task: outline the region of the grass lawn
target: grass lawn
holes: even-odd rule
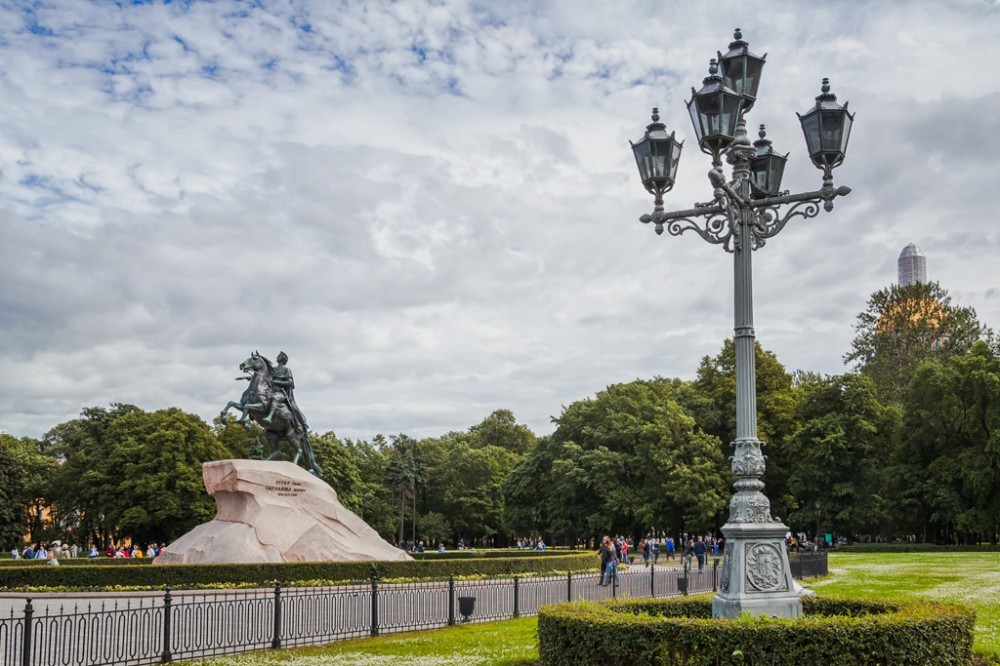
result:
[[[386,636],[345,641],[321,647],[262,652],[223,658],[205,660],[202,664],[218,666],[527,666],[537,663],[538,653],[536,631],[538,619],[531,617],[492,623],[463,625],[427,631],[392,634]]]
[[[1000,552],[960,552],[955,553],[909,553],[873,554],[831,553],[829,563],[831,576],[822,580],[805,583],[820,595],[853,597],[863,596],[887,599],[909,599],[918,598],[963,604],[976,610],[975,650],[1000,660]]]
[[[964,604],[976,610],[975,650],[1000,661],[1000,553],[914,553],[868,554],[834,553],[830,555],[831,577],[807,582],[808,586],[823,596],[871,597],[883,599],[904,599],[919,598]],[[208,660],[203,663],[218,666],[529,666],[538,660],[535,617],[502,622],[466,625],[430,631],[395,634],[377,638],[346,641],[320,647],[266,652]]]

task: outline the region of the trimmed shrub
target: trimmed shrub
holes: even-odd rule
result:
[[[827,666],[875,666],[933,664],[937,666],[969,666],[972,662],[974,611],[963,607],[925,602],[889,602],[816,598],[803,600],[804,618],[786,619],[747,616],[731,620],[711,619],[711,596],[659,599],[625,600],[610,602],[584,602],[544,606],[539,611],[538,630],[541,662],[547,666],[576,666],[580,664],[630,664],[708,666],[785,663],[823,664]]]
[[[489,549],[477,550],[473,549],[457,550],[448,550],[442,553],[435,551],[428,551],[421,553],[408,553],[415,559],[421,560],[448,559],[474,559],[497,558],[521,558],[562,556],[589,552],[596,555],[598,551],[550,547],[543,551],[510,549]]]
[[[269,586],[276,581],[300,583],[316,581],[318,585],[332,582],[367,581],[374,575],[379,578],[444,579],[450,576],[510,576],[518,574],[544,574],[557,572],[594,570],[595,556],[590,551],[576,554],[550,557],[461,559],[435,561],[383,562],[339,562],[131,566],[14,566],[0,567],[0,589],[15,590],[27,587],[42,587],[96,589],[119,586],[156,588],[161,587],[183,588],[210,585],[238,585]]]
[[[79,557],[73,558],[66,556],[58,559],[60,566],[136,566],[149,565],[153,563],[153,558],[110,558],[103,556],[96,558]],[[0,568],[7,567],[31,567],[48,565],[48,560],[21,559],[17,560],[8,559],[0,562]]]

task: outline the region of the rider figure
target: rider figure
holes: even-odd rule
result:
[[[267,416],[263,419],[265,423],[270,423],[279,401],[283,399],[289,407],[294,417],[307,433],[308,427],[305,418],[294,399],[294,379],[291,371],[286,365],[288,357],[282,350],[277,357],[277,365],[271,369],[271,382],[274,389],[274,395],[271,400],[270,408]]]

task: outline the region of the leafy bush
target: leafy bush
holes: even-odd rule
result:
[[[408,561],[400,562],[337,562],[132,566],[111,566],[104,564],[73,566],[0,566],[0,589],[52,587],[58,588],[165,587],[181,588],[220,584],[268,586],[275,582],[318,581],[325,583],[336,581],[368,581],[374,574],[380,579],[444,579],[450,576],[511,576],[517,574],[541,574],[557,572],[589,570],[594,569],[595,557],[592,551],[551,557],[495,558]]]
[[[896,664],[933,664],[937,666],[972,665],[973,611],[962,607],[924,602],[888,602],[815,598],[803,600],[803,619],[776,619],[749,615],[733,620],[711,619],[711,597],[699,597],[573,603],[545,606],[540,610],[538,624],[540,657],[546,666],[627,663],[658,665],[709,666],[740,664],[805,663],[820,663],[826,666],[886,666]]]

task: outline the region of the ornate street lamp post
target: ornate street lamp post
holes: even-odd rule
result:
[[[821,202],[831,212],[835,197],[848,195],[850,188],[833,186],[832,170],[843,162],[853,117],[844,106],[838,105],[825,78],[814,108],[799,116],[812,163],[824,172],[822,189],[792,195],[779,189],[786,157],[774,152],[761,127],[759,141],[751,144],[743,117],[755,102],[765,58],[752,55],[738,28],[728,52],[711,62],[709,75],[687,104],[701,151],[712,156],[713,168],[707,173],[714,190],[714,199],[686,210],[664,212],[662,197],[674,184],[681,146],[659,121],[657,109],[643,139],[632,146],[644,185],[655,197],[653,213],[641,216],[642,223],[652,223],[658,235],[665,229],[674,237],[690,230],[734,255],[735,284],[736,432],[731,469],[736,478],[728,522],[721,528],[726,540],[722,577],[713,604],[713,616],[733,619],[744,611],[781,617],[801,617],[801,603],[795,590],[784,543],[787,527],[771,516],[769,499],[762,493],[765,461],[757,435],[751,253],[782,230],[793,217],[810,218],[817,216]],[[722,167],[723,156],[732,167],[732,178],[727,182]]]

